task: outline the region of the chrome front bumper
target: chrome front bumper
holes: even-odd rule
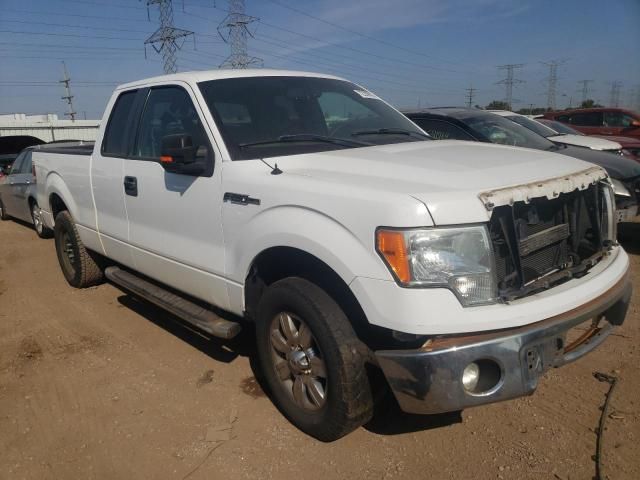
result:
[[[409,413],[433,414],[459,410],[469,407],[511,399],[532,394],[536,389],[539,377],[549,368],[562,366],[579,358],[598,347],[615,328],[623,323],[631,296],[631,284],[628,272],[616,285],[599,297],[569,312],[523,327],[484,333],[436,338],[418,350],[397,350],[377,351],[375,355],[402,410]],[[461,378],[466,365],[481,360],[480,364],[492,365],[495,380],[487,390],[470,394],[462,385]],[[578,330],[579,337],[573,340],[567,338],[567,333],[579,324],[586,324],[584,330]]]

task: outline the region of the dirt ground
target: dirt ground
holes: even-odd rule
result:
[[[640,358],[640,287],[636,291],[626,322],[600,349],[577,362],[547,374],[534,396],[474,409],[458,414],[424,417],[404,415],[393,408],[378,416],[375,422],[332,444],[323,444],[299,432],[280,415],[255,380],[251,362],[253,352],[251,334],[231,343],[202,337],[159,310],[108,284],[82,291],[69,288],[59,271],[53,241],[39,240],[26,224],[1,222],[0,233],[0,479],[192,479],[299,478],[325,480],[329,478],[532,479],[591,479],[595,473],[596,429],[608,385],[593,378],[596,370],[618,377],[604,437],[603,460],[606,479],[640,479],[640,383],[638,378]],[[634,284],[640,285],[640,229],[630,233],[636,238],[625,245],[632,258]]]

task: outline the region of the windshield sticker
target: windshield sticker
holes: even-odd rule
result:
[[[375,99],[380,100],[380,98],[374,94],[366,90],[357,90],[357,89],[353,91],[363,98]]]

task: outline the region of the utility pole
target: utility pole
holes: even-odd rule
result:
[[[497,66],[498,70],[507,70],[507,75],[505,79],[495,83],[501,85],[505,85],[506,89],[504,102],[505,101],[507,104],[510,111],[512,108],[512,104],[513,96],[512,96],[514,84],[520,84],[525,82],[520,79],[514,78],[514,70],[521,68],[525,65],[523,64],[507,64],[505,65]]]
[[[225,42],[230,44],[230,54],[220,66],[222,68],[245,69],[253,65],[262,66],[262,59],[248,55],[247,44],[247,40],[249,36],[253,37],[253,33],[249,29],[250,24],[256,22],[258,18],[245,14],[245,4],[244,0],[228,0],[228,9],[229,13],[218,26],[218,31],[220,35]]]
[[[71,79],[69,76],[67,68],[64,61],[62,62],[63,68],[63,72],[64,76],[63,80],[60,80],[60,83],[64,84],[65,91],[65,95],[60,98],[67,102],[68,106],[68,112],[63,115],[70,117],[71,121],[74,122],[77,113],[74,109],[73,104],[73,99],[74,97],[71,93],[70,85]]]
[[[586,80],[581,80],[577,82],[578,84],[582,85],[581,91],[582,97],[581,96],[583,104],[587,99],[588,99],[590,90],[588,85],[594,81],[592,80],[584,79]]]
[[[547,108],[550,110],[556,110],[556,89],[558,77],[557,76],[557,71],[558,67],[566,62],[566,60],[552,60],[548,62],[540,62],[545,65],[549,67],[549,75],[546,80],[547,80],[548,89],[547,94]]]
[[[467,99],[467,106],[468,108],[472,108],[474,96],[477,91],[477,89],[473,88],[472,84],[469,88],[465,89],[467,93],[466,97]]]
[[[176,51],[182,48],[185,37],[193,35],[192,31],[180,29],[173,26],[173,13],[172,0],[147,0],[147,8],[151,5],[157,4],[159,8],[160,27],[149,37],[144,41],[145,47],[148,43],[153,47],[156,52],[161,54],[163,58],[164,70],[164,74],[177,73]],[[178,39],[183,39],[179,45],[176,41]]]
[[[611,85],[610,98],[609,107],[619,107],[621,88],[623,83],[619,81],[614,81]]]

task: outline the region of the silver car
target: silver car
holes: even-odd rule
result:
[[[0,220],[7,220],[11,217],[28,222],[33,223],[36,232],[40,238],[50,238],[53,232],[45,226],[42,221],[40,209],[36,201],[35,179],[32,169],[32,156],[33,146],[23,150],[14,161],[9,173],[0,178]]]

